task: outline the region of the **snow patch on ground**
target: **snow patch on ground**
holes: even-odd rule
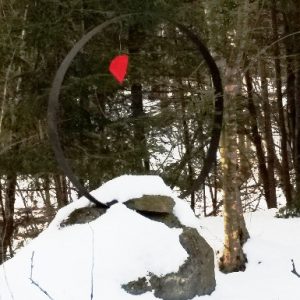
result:
[[[277,300],[300,300],[300,279],[291,272],[292,268],[291,259],[295,261],[297,270],[300,274],[300,218],[286,219],[279,219],[274,217],[277,210],[273,209],[271,210],[245,214],[246,225],[250,234],[250,238],[244,246],[244,250],[247,255],[248,262],[246,271],[226,275],[219,272],[216,265],[216,276],[217,286],[215,291],[211,296],[197,297],[194,300]],[[201,234],[215,250],[222,250],[223,246],[223,219],[220,217],[212,217],[201,219]]]

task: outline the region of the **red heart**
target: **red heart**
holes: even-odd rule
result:
[[[120,84],[123,82],[127,72],[128,64],[128,55],[124,54],[123,55],[119,55],[114,58],[111,62],[109,68],[109,70],[111,73]]]

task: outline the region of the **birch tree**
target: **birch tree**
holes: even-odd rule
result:
[[[238,127],[237,119],[238,109],[241,99],[241,75],[239,69],[242,59],[246,36],[246,14],[248,7],[246,2],[239,8],[237,24],[236,44],[232,51],[226,67],[225,82],[225,114],[223,132],[221,140],[221,161],[223,173],[223,204],[224,234],[225,232],[223,254],[219,262],[220,270],[226,273],[245,270],[247,259],[242,247],[249,237],[249,235],[244,220],[240,194],[241,180],[238,168],[239,155],[238,150]]]

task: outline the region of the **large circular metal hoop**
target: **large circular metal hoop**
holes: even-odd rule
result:
[[[59,138],[57,125],[60,90],[66,73],[77,54],[85,45],[89,41],[97,34],[110,25],[134,15],[132,14],[126,14],[111,19],[99,25],[87,33],[77,42],[64,59],[57,71],[50,90],[47,115],[48,129],[49,138],[57,161],[64,173],[78,190],[80,194],[84,195],[86,197],[92,202],[98,206],[106,208],[110,206],[107,204],[101,203],[101,199],[95,199],[81,184],[73,172],[64,154]],[[215,91],[215,110],[214,121],[210,143],[204,162],[202,169],[199,176],[194,182],[191,188],[182,194],[181,197],[185,197],[195,190],[204,182],[210,170],[215,159],[219,143],[223,116],[223,92],[222,83],[219,70],[215,62],[207,48],[198,36],[193,33],[185,26],[171,20],[160,17],[160,18],[173,24],[189,37],[189,38],[195,45],[206,62],[211,75]]]

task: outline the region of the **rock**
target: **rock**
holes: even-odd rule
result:
[[[183,230],[180,236],[180,243],[189,255],[187,260],[180,266],[178,271],[160,277],[154,274],[150,274],[146,277],[138,278],[136,280],[123,284],[122,288],[132,295],[140,295],[153,290],[155,296],[164,300],[187,300],[198,296],[211,294],[214,290],[216,284],[214,274],[214,255],[212,249],[205,240],[201,237],[196,229],[184,226],[180,222],[173,213],[173,209],[175,202],[172,198],[165,196],[158,196],[144,195],[143,197],[129,200],[124,203],[128,208],[136,210],[142,215],[154,221],[163,223],[170,228],[180,228]],[[90,222],[104,214],[107,210],[94,207],[85,207],[77,210],[70,214],[69,218],[60,225],[80,224]]]
[[[168,227],[173,228],[182,228],[182,225],[176,216],[172,213],[168,214],[169,213],[162,213],[144,212],[138,212],[142,215],[146,217],[151,220],[161,222],[167,225]]]
[[[70,225],[77,224],[82,224],[90,222],[96,219],[102,215],[106,212],[106,209],[95,207],[86,207],[78,209],[77,209],[71,213],[67,219],[62,222],[60,226],[63,227]]]
[[[174,200],[170,197],[157,195],[145,195],[140,198],[136,198],[128,200],[124,204],[129,208],[137,211],[142,213],[144,212],[149,214],[147,217],[151,218],[150,214],[153,212],[153,218],[157,220],[161,218],[165,220],[166,223],[168,218],[170,223],[175,223],[179,226],[178,220],[171,221],[173,214],[172,215],[173,208],[175,204]],[[91,222],[105,213],[106,209],[95,207],[85,207],[76,210],[72,212],[66,220],[61,223],[61,227],[62,227],[74,224],[81,224]],[[114,200],[110,203],[113,204],[118,202]],[[176,227],[175,225],[170,227]],[[158,216],[161,214],[163,216]]]
[[[180,242],[190,256],[185,263],[180,267],[178,272],[169,274],[161,278],[154,276],[150,280],[152,287],[154,287],[156,296],[165,300],[177,300],[190,299],[196,296],[211,294],[215,289],[216,284],[214,274],[214,256],[213,251],[206,241],[201,237],[196,229],[192,228],[185,228],[180,236]]]
[[[122,287],[129,293],[135,295],[140,295],[145,293],[146,292],[151,292],[152,290],[152,288],[150,284],[144,276],[143,278],[139,278],[138,280],[130,282]]]
[[[165,300],[185,300],[194,298],[196,296],[211,294],[214,290],[216,284],[214,274],[214,258],[213,251],[206,241],[201,237],[196,229],[185,227],[182,234],[180,236],[180,242],[189,255],[189,257],[176,273],[171,273],[161,277],[152,274],[148,280],[145,278],[140,278],[136,281],[129,282],[129,283],[122,286],[128,293],[136,295],[145,293],[150,290],[154,290],[154,294],[155,296]]]
[[[140,212],[166,213],[172,213],[175,204],[174,200],[170,197],[166,196],[154,195],[143,195],[142,197],[138,198],[131,199],[123,203],[129,208]]]

